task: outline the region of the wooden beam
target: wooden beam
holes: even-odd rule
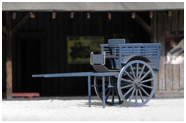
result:
[[[6,35],[6,28],[3,24],[2,27],[3,34],[4,32]]]
[[[12,97],[12,49],[11,44],[12,46],[11,41],[11,34],[10,36],[11,28],[11,17],[9,12],[6,12],[6,95],[7,99],[11,99]]]
[[[28,12],[17,24],[13,27],[12,31],[11,36],[15,34],[15,32],[19,29],[27,22],[30,17],[30,13]]]
[[[156,91],[154,95],[154,97],[159,98],[176,98],[181,97],[179,98],[184,98],[184,91]]]
[[[140,25],[151,35],[153,35],[152,30],[151,32],[151,27],[137,14],[135,12],[135,16],[134,20]]]

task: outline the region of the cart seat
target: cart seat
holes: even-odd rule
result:
[[[93,54],[93,52],[91,52],[90,57],[91,55],[90,59],[91,57],[90,62],[91,66],[92,65],[96,72],[119,72],[119,70],[109,70],[105,65],[105,60],[106,56],[105,58],[105,52],[102,53],[104,54]]]
[[[119,72],[119,70],[110,70],[105,67],[106,66],[100,65],[92,65],[95,71],[98,72]]]

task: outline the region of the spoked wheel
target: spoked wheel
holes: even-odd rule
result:
[[[122,100],[128,104],[130,106],[137,107],[145,105],[152,97],[155,91],[155,86],[156,82],[154,72],[151,67],[150,65],[143,61],[137,60],[129,62],[126,66],[124,66],[121,70],[118,78],[118,82],[117,86],[119,94]],[[123,82],[127,84],[122,84]]]
[[[105,103],[109,105],[113,105],[114,106],[122,104],[123,102],[120,97],[118,93],[117,86],[117,78],[113,77],[110,77],[110,85],[114,87],[110,87],[109,84],[109,77],[105,77]],[[94,87],[95,91],[97,95],[100,99],[101,101],[102,99],[102,77],[95,77],[94,81],[94,85],[98,85]]]

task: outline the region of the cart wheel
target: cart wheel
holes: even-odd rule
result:
[[[143,61],[137,60],[130,62],[121,69],[118,79],[118,83],[117,86],[119,94],[122,100],[124,100],[124,102],[128,103],[129,106],[138,107],[145,105],[152,97],[155,91],[155,88],[156,82],[154,73],[150,65]],[[127,83],[124,85],[121,83],[123,82]]]
[[[105,77],[105,103],[109,105],[113,105],[114,106],[122,104],[123,102],[120,97],[118,93],[117,86],[117,78],[113,77],[110,77],[110,82],[113,87],[108,87],[109,83],[109,77]],[[95,77],[94,80],[94,85],[98,85],[94,87],[96,93],[100,100],[102,101],[102,77]]]

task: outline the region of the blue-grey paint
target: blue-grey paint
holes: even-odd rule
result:
[[[60,73],[46,74],[42,74],[32,75],[32,77],[42,77],[46,78],[57,77],[88,77],[88,91],[89,103],[89,107],[91,107],[91,77],[102,77],[102,84],[103,108],[105,108],[105,77],[108,77],[113,76],[118,77],[118,83],[117,88],[121,98],[125,103],[125,105],[136,106],[141,106],[145,104],[151,99],[155,89],[155,83],[156,83],[155,79],[154,72],[157,72],[159,70],[159,66],[161,50],[161,44],[159,43],[150,43],[142,44],[144,43],[125,44],[125,39],[109,39],[109,43],[107,44],[101,44],[101,54],[93,54],[93,51],[91,54],[90,64],[93,66],[96,72],[87,72],[65,73]],[[142,80],[138,81],[138,64],[143,64],[148,67],[149,70],[153,76],[152,81],[153,79],[154,83],[150,97],[145,103],[141,103],[140,105],[137,105],[137,95],[135,104],[131,104],[129,100],[129,102],[123,97],[121,89],[122,89],[121,84],[122,76],[127,73],[128,76],[128,73],[126,67],[130,66],[132,64],[136,64],[136,75],[137,77],[134,76],[134,80],[133,82],[135,86],[134,86],[131,90],[136,87],[138,88],[141,87],[143,92],[144,91],[142,87],[141,86],[137,86],[135,85],[140,85]],[[110,70],[105,67],[105,59],[108,58],[114,58],[115,62],[115,70]],[[133,75],[135,75],[134,71],[132,69],[134,68],[131,68]],[[139,88],[139,93],[141,97],[141,92]],[[136,91],[136,94],[138,94],[138,91]],[[133,96],[134,92],[134,90],[132,94]],[[147,72],[144,76],[146,76]],[[144,81],[148,81],[150,80],[146,80]],[[93,85],[93,87],[95,86],[97,85]],[[142,73],[141,71],[140,76]],[[143,83],[142,86],[144,86]],[[127,96],[127,94],[124,95]],[[135,59],[138,58],[140,59]],[[145,86],[148,87],[150,86]],[[131,100],[132,96],[130,99]]]

